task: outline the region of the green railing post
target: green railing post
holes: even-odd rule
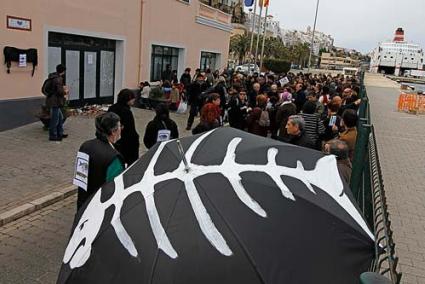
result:
[[[357,138],[355,150],[350,186],[354,196],[358,203],[361,196],[362,175],[366,164],[368,162],[367,157],[369,141],[369,136],[371,132],[371,125],[365,124],[365,120],[361,119],[359,128],[357,129],[358,133]],[[364,214],[364,208],[361,208],[363,212]],[[358,205],[361,206],[363,201]]]

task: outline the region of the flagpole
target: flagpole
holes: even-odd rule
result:
[[[259,42],[260,38],[261,26],[261,19],[263,7],[263,3],[261,0],[260,5],[261,3],[259,14],[259,23],[257,33],[257,37],[256,48],[254,62],[256,64],[258,56]]]
[[[250,53],[250,59],[251,59],[253,54],[252,51],[253,47],[254,35],[256,19],[256,14],[257,0],[255,0],[254,3],[254,8],[252,17],[251,30],[251,37],[249,53]]]
[[[316,27],[317,18],[319,6],[319,1],[321,0],[317,0],[317,2],[315,16],[314,24],[313,28],[311,44],[309,57],[308,66],[308,74],[310,71],[311,65],[312,51],[313,53],[314,43],[314,39]]]
[[[260,67],[259,65],[260,70],[261,70],[263,63],[264,49],[265,45],[266,31],[267,24],[268,10],[268,6],[269,8],[268,4],[266,7],[265,14],[264,25],[263,34],[263,38],[261,51],[260,60]]]

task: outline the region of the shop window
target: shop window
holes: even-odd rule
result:
[[[217,55],[219,54],[208,52],[201,52],[200,68],[203,72],[204,71],[208,69],[212,69],[211,70],[213,73],[217,67]]]
[[[178,59],[179,49],[173,47],[153,45],[152,47],[151,62],[151,68],[150,81],[160,81],[162,73],[166,70],[167,65],[171,65],[171,70],[177,70],[178,66]]]

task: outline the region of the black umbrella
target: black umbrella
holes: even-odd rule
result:
[[[242,283],[358,283],[360,273],[369,269],[375,248],[373,236],[353,202],[349,189],[340,179],[334,156],[325,156],[319,152],[260,137],[230,128],[222,128],[201,135],[181,139],[181,143],[175,140],[158,144],[124,173],[98,191],[77,214],[76,224],[65,253],[58,283]]]

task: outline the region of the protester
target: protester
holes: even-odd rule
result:
[[[306,101],[306,96],[303,84],[302,83],[298,83],[295,87],[295,100],[294,102],[297,108],[297,113],[300,113],[304,104]]]
[[[314,143],[306,133],[304,129],[305,125],[304,118],[300,115],[293,115],[288,118],[288,121],[286,127],[288,135],[283,138],[278,137],[278,140],[295,145],[312,149],[316,149],[316,145]]]
[[[109,112],[113,112],[120,117],[121,124],[123,128],[121,132],[121,138],[115,145],[116,149],[120,152],[124,159],[124,161],[127,165],[131,165],[133,163],[138,159],[139,155],[139,148],[140,144],[139,139],[139,135],[136,130],[134,117],[130,107],[134,105],[135,99],[135,94],[131,90],[127,89],[123,89],[118,93],[117,103],[111,106],[108,110]]]
[[[234,128],[241,129],[239,130],[244,130],[245,128],[246,123],[245,123],[248,112],[248,108],[247,97],[245,90],[241,90],[238,94],[237,92],[231,96],[228,108],[229,120],[229,125]]]
[[[337,138],[339,134],[339,130],[341,126],[341,121],[342,121],[341,117],[337,115],[339,109],[337,104],[332,103],[328,103],[328,114],[327,118],[323,120],[323,126],[325,127],[325,131],[322,137],[323,141],[328,141]]]
[[[169,81],[169,83],[172,79],[172,73],[171,66],[172,65],[168,64],[167,63],[166,68],[161,74],[161,81]]]
[[[66,97],[69,92],[68,88],[64,84],[64,77],[66,69],[64,65],[60,64],[56,66],[56,72],[49,74],[48,79],[44,85],[43,83],[43,93],[47,93],[46,107],[50,109],[49,137],[49,141],[60,141],[64,138],[68,138],[68,135],[64,133],[63,127],[64,115],[61,109],[65,105]]]
[[[87,175],[87,182],[78,183],[77,209],[81,208],[84,203],[93,195],[94,195],[105,182],[111,181],[125,170],[124,159],[119,152],[112,146],[118,142],[121,136],[121,128],[120,117],[116,114],[112,112],[107,112],[107,113],[97,116],[95,120],[96,134],[96,138],[85,142],[80,147],[79,152],[88,157],[83,160],[77,159],[76,169],[82,168],[82,175]],[[82,162],[87,161],[88,165]],[[84,167],[80,164],[83,163]]]
[[[292,95],[288,92],[284,92],[282,96],[282,101],[283,101],[279,107],[278,107],[276,115],[276,124],[279,129],[278,132],[278,137],[283,138],[287,136],[287,132],[286,127],[288,119],[291,115],[293,115],[297,114],[296,107],[296,106],[292,101]]]
[[[348,184],[350,184],[350,182],[352,171],[352,166],[351,162],[349,158],[349,149],[347,143],[338,139],[334,139],[325,144],[325,153],[335,155],[337,161],[337,165],[338,171],[342,179]]]
[[[190,107],[189,117],[188,117],[186,130],[190,130],[192,127],[195,118],[199,112],[201,108],[203,103],[202,98],[202,94],[206,91],[208,87],[205,81],[205,77],[201,74],[198,74],[195,82],[193,82],[190,86],[188,94],[188,103]]]
[[[266,110],[267,102],[268,101],[267,96],[263,95],[258,95],[256,98],[256,106],[249,114],[247,118],[247,124],[248,132],[254,134],[261,136],[267,137],[268,131],[270,124],[270,119],[268,111]]]
[[[339,139],[347,143],[349,150],[349,157],[351,162],[353,161],[356,142],[357,136],[357,129],[356,127],[358,118],[357,115],[356,111],[355,111],[351,109],[346,109],[348,110],[345,110],[342,116],[342,126],[346,129],[339,135]]]
[[[213,103],[207,103],[202,107],[201,114],[200,123],[192,130],[192,134],[196,135],[213,129],[219,127],[219,121],[217,120],[218,110],[217,105]]]
[[[303,109],[302,116],[304,120],[305,126],[304,124],[305,134],[308,136],[315,146],[315,150],[321,150],[321,141],[320,137],[324,134],[325,128],[320,118],[319,114],[315,112],[316,110],[316,105],[313,101],[308,101],[304,104]]]
[[[154,119],[147,124],[145,134],[143,139],[144,145],[145,143],[146,148],[150,148],[158,142],[167,141],[171,139],[175,139],[179,137],[179,134],[177,125],[169,116],[169,110],[166,104],[160,102],[155,108],[156,115],[155,115]]]
[[[150,97],[149,99],[151,88],[149,82],[145,81],[146,82],[141,82],[139,86],[141,89],[140,96],[140,100],[139,102],[143,109],[144,108],[151,109],[152,107],[150,101]]]
[[[192,79],[190,74],[191,70],[190,68],[186,68],[184,72],[181,76],[180,81],[181,85],[182,83],[184,87],[184,92],[186,93],[191,83]]]

